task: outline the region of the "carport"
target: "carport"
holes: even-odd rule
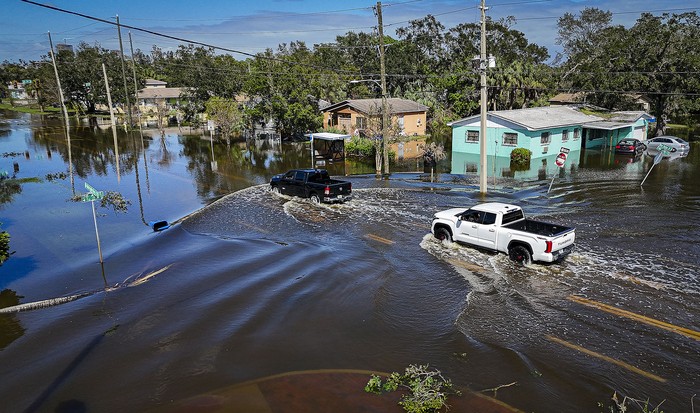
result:
[[[323,132],[304,135],[310,137],[311,147],[312,168],[319,164],[325,164],[325,161],[335,162],[336,161],[342,161],[345,159],[344,148],[345,139],[349,139],[351,135]]]

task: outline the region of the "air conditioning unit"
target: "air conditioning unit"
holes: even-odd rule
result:
[[[542,153],[544,154],[548,153],[548,146],[543,146],[542,149]]]

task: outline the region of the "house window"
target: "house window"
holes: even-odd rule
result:
[[[467,163],[465,166],[465,173],[476,173],[478,170],[477,164],[475,163]]]
[[[541,135],[541,142],[539,142],[543,145],[546,145],[550,143],[551,139],[551,137],[549,132],[543,132]]]
[[[562,142],[565,142],[569,140],[569,131],[567,130],[563,130],[562,133]]]
[[[576,140],[580,139],[580,129],[574,129],[573,139]]]
[[[466,133],[466,137],[465,141],[468,143],[472,143],[476,142],[477,144],[479,141],[479,132],[477,131],[468,130]]]
[[[367,127],[366,122],[366,118],[364,117],[357,117],[356,120],[356,125],[358,129],[364,129]]]
[[[503,136],[503,145],[506,146],[517,146],[517,137],[518,137],[517,133],[504,133]]]

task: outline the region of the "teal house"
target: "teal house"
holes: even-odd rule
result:
[[[646,139],[648,124],[655,119],[644,112],[618,112],[606,113],[602,116],[589,115],[580,111],[577,106],[549,106],[543,107],[487,112],[486,149],[488,157],[509,158],[512,151],[517,148],[525,148],[532,151],[532,160],[558,154],[563,147],[573,151],[590,148],[611,148],[624,138]],[[452,152],[462,154],[480,154],[480,114],[448,123],[452,130]]]

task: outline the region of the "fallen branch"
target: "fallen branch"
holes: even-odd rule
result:
[[[482,393],[493,391],[494,394],[493,395],[494,398],[497,397],[497,392],[499,389],[508,387],[513,386],[518,384],[517,381],[508,384],[500,385],[496,387],[488,389],[481,390]]]

